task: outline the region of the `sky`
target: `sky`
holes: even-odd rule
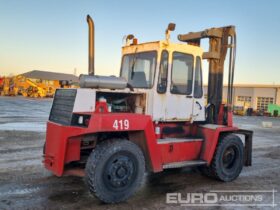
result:
[[[78,74],[86,74],[88,70],[88,27],[85,16],[89,13],[95,22],[95,52],[96,56],[95,63],[96,75],[118,75],[121,61],[121,50],[124,36],[132,33],[138,38],[139,42],[155,41],[164,39],[164,32],[169,22],[176,22],[176,29],[171,35],[172,41],[176,41],[177,34],[199,31],[206,28],[230,25],[235,25],[237,32],[237,52],[235,76],[235,83],[244,84],[280,84],[280,11],[280,1],[264,1],[258,0],[248,1],[213,0],[209,1],[203,0],[198,1],[192,0],[140,0],[136,1],[130,0],[58,0],[16,0],[0,0],[0,75],[13,75],[33,70],[43,70],[66,73],[74,73],[75,68]],[[204,69],[204,76],[208,71]]]

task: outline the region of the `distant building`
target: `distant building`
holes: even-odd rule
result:
[[[70,83],[78,83],[79,79],[78,77],[72,74],[68,74],[62,73],[53,72],[37,70],[32,70],[34,71],[27,72],[23,74],[20,74],[23,76],[30,79],[44,80],[51,81],[67,81]]]
[[[280,85],[252,85],[246,84],[242,85],[236,84],[233,89],[233,105],[236,106],[246,106],[246,108],[253,108],[253,110],[258,111],[267,111],[268,109],[268,104],[275,104],[280,105]],[[226,102],[227,98],[227,86],[223,86],[223,101]],[[207,99],[207,86],[204,86],[204,92]]]

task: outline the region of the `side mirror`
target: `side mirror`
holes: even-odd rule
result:
[[[135,37],[134,36],[133,34],[128,34],[130,35],[127,35],[126,39],[131,40]]]
[[[174,31],[176,26],[176,24],[174,23],[169,23],[168,26],[167,30],[172,31]]]
[[[129,46],[132,39],[133,41],[134,39],[134,35],[132,34],[130,34],[125,37],[126,41],[125,39],[126,43],[126,46]]]
[[[169,43],[170,36],[170,32],[175,30],[176,24],[174,23],[169,23],[167,28],[165,32],[166,38],[167,43]]]

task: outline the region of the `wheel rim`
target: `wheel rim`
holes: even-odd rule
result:
[[[226,170],[230,170],[235,167],[238,154],[238,152],[237,148],[233,145],[232,145],[228,147],[224,151],[222,160],[223,166]]]
[[[123,190],[128,187],[133,183],[136,174],[136,160],[131,155],[127,154],[116,154],[110,158],[105,166],[105,169],[103,175],[103,179],[106,186],[111,190],[116,191]]]

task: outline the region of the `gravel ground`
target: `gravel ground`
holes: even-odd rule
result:
[[[54,176],[43,168],[42,163],[42,147],[44,143],[45,133],[45,123],[48,117],[51,105],[51,99],[32,100],[19,97],[15,98],[11,97],[0,97],[0,209],[121,209],[201,209],[201,207],[189,207],[166,203],[166,193],[181,193],[182,197],[186,197],[189,193],[206,193],[212,190],[234,190],[238,191],[251,190],[276,190],[275,197],[276,209],[280,209],[280,164],[280,119],[261,117],[235,117],[234,122],[240,127],[246,129],[254,130],[253,147],[253,166],[244,168],[239,178],[230,183],[222,183],[203,176],[194,168],[188,169],[167,171],[153,176],[147,175],[144,186],[130,199],[126,202],[115,205],[109,205],[103,204],[87,192],[82,178],[69,176],[60,178]],[[263,193],[263,203],[271,203],[271,193]],[[273,128],[262,128],[261,121],[269,121],[273,123]],[[225,207],[203,207],[204,209],[236,209],[236,207],[227,206]],[[240,207],[237,209],[272,209],[272,207]]]

